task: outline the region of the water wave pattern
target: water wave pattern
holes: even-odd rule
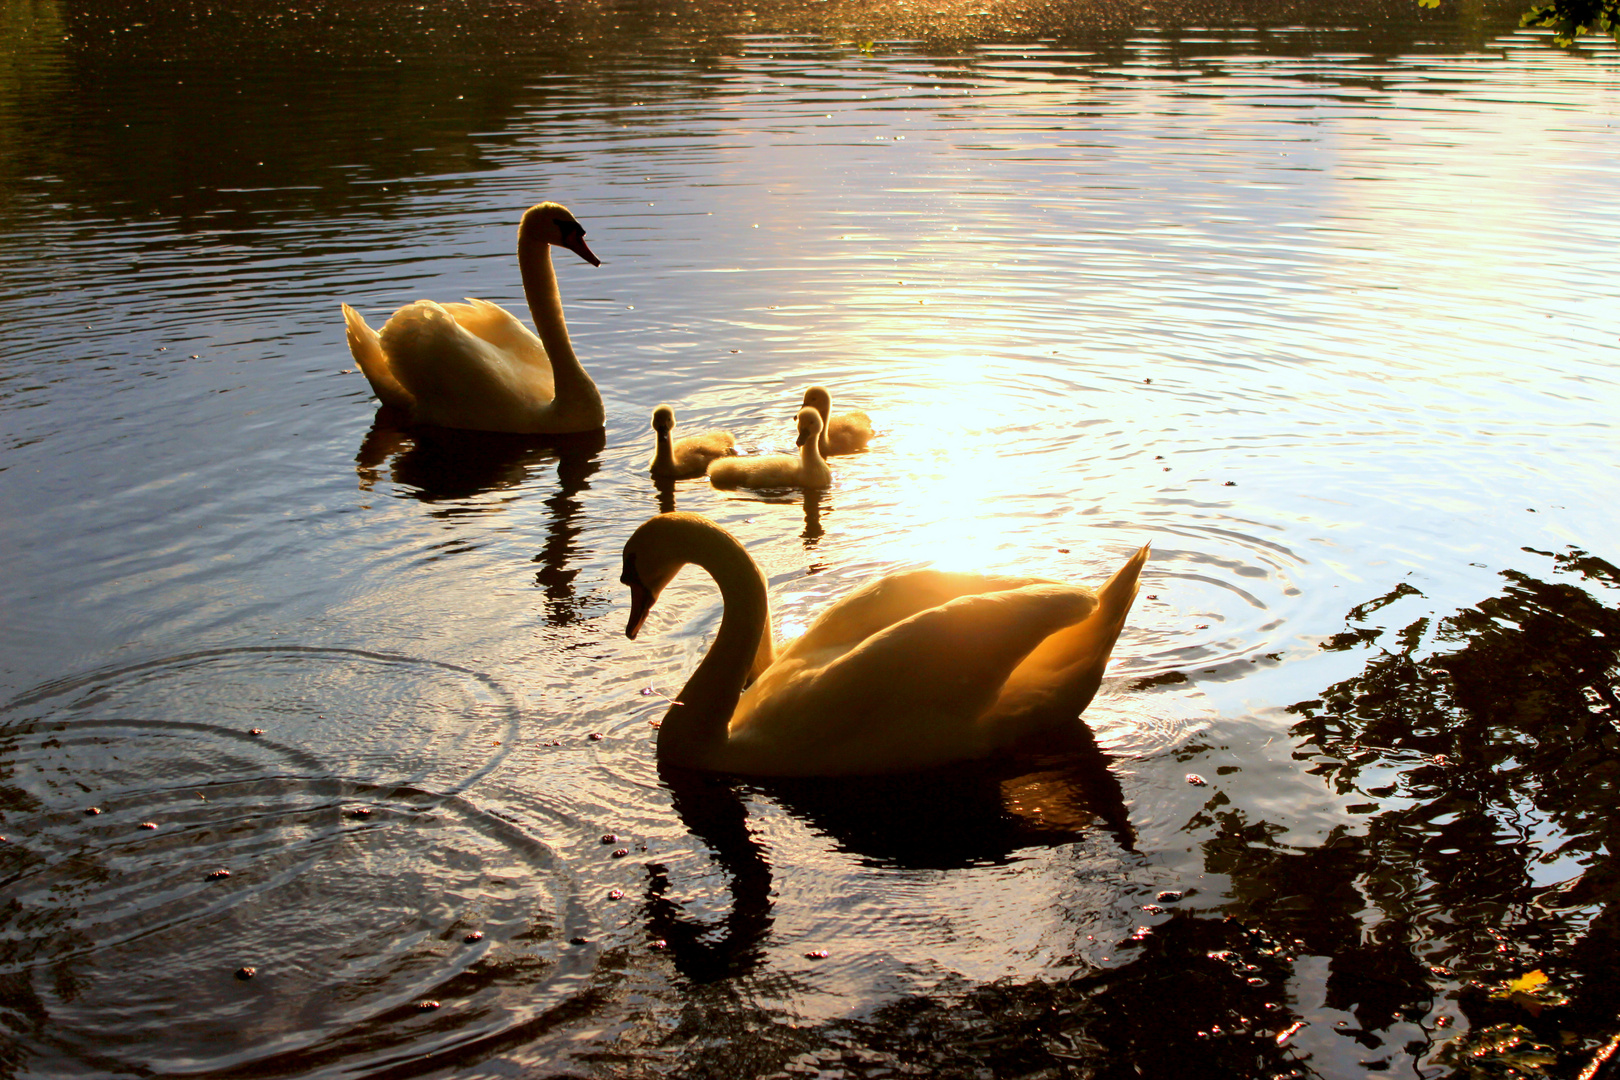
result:
[[[467,736],[478,729],[512,739],[516,717],[510,698],[488,679],[443,665],[351,651],[265,647],[193,654],[57,682],[15,700],[3,712],[0,871],[0,970],[11,1037],[57,1075],[221,1072],[245,1068],[272,1075],[343,1075],[394,1051],[431,1057],[509,1034],[575,994],[594,965],[595,950],[572,944],[588,923],[566,866],[544,842],[463,794],[506,757],[499,740]],[[393,730],[378,687],[409,672],[420,719],[447,720],[430,702],[435,682],[473,726],[445,737]],[[390,751],[338,759],[343,742],[323,724],[344,725],[354,741],[383,736]],[[451,996],[458,1018],[448,1026],[429,1003]],[[414,743],[432,759],[409,761],[398,752]]]
[[[400,81],[334,87],[330,110],[379,129],[348,142],[243,85],[249,132],[298,144],[265,186],[222,164],[214,185],[138,173],[118,200],[57,176],[23,182],[4,205],[0,449],[2,608],[0,677],[17,697],[0,716],[1,979],[38,1072],[251,1071],[284,1075],[451,1068],[458,1049],[508,1071],[661,1047],[705,990],[809,1020],[973,982],[1107,968],[1160,891],[1186,893],[1181,911],[1219,913],[1230,883],[1203,864],[1214,821],[1253,822],[1290,851],[1365,825],[1367,796],[1332,792],[1297,762],[1287,706],[1317,696],[1351,659],[1319,648],[1363,605],[1404,585],[1410,601],[1377,612],[1380,630],[1472,606],[1540,552],[1608,542],[1619,323],[1605,274],[1620,236],[1612,47],[1571,58],[1522,33],[1477,50],[1385,50],[1350,32],[1145,29],[1096,41],[971,43],[926,52],[910,43],[759,34],[646,44],[587,65],[512,45],[491,62],[492,105],[463,129],[386,118]],[[958,816],[939,818],[790,784],[688,789],[658,771],[652,726],[714,638],[719,594],[693,570],[670,585],[637,642],[625,641],[619,550],[637,523],[670,507],[708,514],[739,536],[765,572],[780,637],[874,575],[927,564],[1100,582],[1141,542],[1155,551],[1105,685],[1088,712],[1097,760],[951,780]],[[570,332],[608,402],[600,446],[485,441],[397,428],[379,413],[343,342],[339,299],[378,320],[410,298],[481,296],[523,311],[512,236],[521,207],[544,196],[574,208],[604,265],[557,258]],[[786,451],[803,387],[818,381],[878,426],[869,451],[837,459],[827,492],[723,493],[699,479],[658,487],[646,475],[651,407],[668,400],[685,428],[726,427],[746,451]],[[119,101],[161,118],[172,68],[125,72]],[[129,1030],[127,1051],[94,1042],[103,1030]],[[1327,977],[1301,964],[1300,1001]]]

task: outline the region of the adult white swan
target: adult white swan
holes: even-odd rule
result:
[[[549,249],[554,245],[569,249],[594,266],[601,263],[585,243],[585,229],[565,207],[547,201],[527,209],[519,226],[517,252],[525,295],[539,333],[538,337],[501,306],[481,300],[444,304],[421,300],[398,309],[377,334],[349,304],[342,305],[350,350],[380,401],[420,423],[487,431],[523,433],[562,433],[592,431],[604,427],[604,410],[598,389],[579,363],[570,342]]]
[[[721,527],[698,515],[667,512],[643,522],[624,546],[622,582],[632,590],[627,636],[635,638],[655,601],[682,566],[695,562],[719,584],[725,612],[712,645],[667,712],[658,731],[658,757],[666,764],[749,775],[822,776],[899,773],[1011,751],[1059,751],[1091,745],[1078,716],[1091,701],[1135,594],[1148,547],[1141,548],[1098,590],[1036,579],[922,570],[891,575],[869,583],[828,608],[799,639],[778,654],[774,648],[765,579],[742,545]]]

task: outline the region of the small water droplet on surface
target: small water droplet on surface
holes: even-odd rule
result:
[[[830,955],[829,951],[824,949],[809,950],[804,954],[807,959],[827,959]]]
[[[587,944],[589,939],[584,936],[574,936],[570,938],[570,944],[578,946]]]
[[[358,818],[365,818],[370,816],[372,812],[371,808],[362,807],[351,809],[351,816]]]
[[[1166,909],[1156,904],[1145,904],[1140,906],[1143,912],[1153,915],[1163,914]]]
[[[664,939],[656,939],[651,942],[650,943],[649,947],[655,950],[664,950],[668,948],[668,942]]]
[[[1182,900],[1184,893],[1178,890],[1166,890],[1157,894],[1156,900],[1161,903],[1173,903]]]
[[[249,729],[249,734],[253,736],[259,736],[264,734],[264,729],[256,727]]]
[[[417,1011],[431,1011],[436,1010],[441,1007],[439,1000],[430,1000],[419,1001],[416,1005]]]
[[[600,841],[602,844],[607,845],[617,842],[618,836],[613,833],[606,833],[601,836]]]
[[[614,901],[622,899],[624,895],[623,890],[616,888],[608,892],[608,899]]]
[[[467,943],[472,943],[482,940],[484,936],[483,932],[479,931],[472,931],[464,936],[463,940]]]
[[[99,807],[93,806],[85,809],[84,812],[85,816],[96,816],[103,813],[103,809]]]
[[[628,855],[628,849],[624,848],[617,848],[611,854],[613,858],[621,858]]]
[[[216,880],[228,878],[231,872],[225,868],[219,868],[209,873],[208,878],[211,880]]]
[[[240,980],[245,981],[253,978],[256,974],[256,968],[249,966],[244,966],[235,971],[235,977]]]
[[[592,732],[589,736],[590,741],[601,741],[605,736],[599,732]]]
[[[139,824],[139,828],[146,830],[156,830],[158,827],[157,823],[148,821],[149,822],[143,822]]]
[[[1198,774],[1188,773],[1185,778],[1187,783],[1196,786],[1203,786],[1207,784],[1207,780]]]

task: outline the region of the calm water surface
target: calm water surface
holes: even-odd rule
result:
[[[332,13],[267,5],[141,9],[0,2],[0,605],[0,1071],[9,1076],[1020,1075],[1442,1075],[1448,1038],[1540,1016],[1489,991],[1538,969],[1566,996],[1572,1070],[1613,1032],[1611,998],[1587,983],[1613,956],[1615,570],[1620,218],[1620,56],[1611,45],[1566,52],[1514,28],[1515,8],[1121,11],[1092,25],[991,5],[912,22],[907,10],[468,6]],[[875,784],[754,784],[659,774],[650,729],[720,621],[718,592],[696,571],[677,579],[638,642],[627,642],[618,550],[640,520],[670,506],[711,515],[742,537],[766,573],[781,635],[872,574],[925,564],[1099,580],[1145,540],[1155,552],[1105,688],[1088,712],[1096,757]],[[391,427],[345,350],[339,301],[378,321],[407,299],[478,296],[524,311],[512,244],[521,209],[546,197],[571,207],[604,265],[558,261],[571,335],[608,404],[602,439],[527,440]],[[818,381],[880,430],[822,494],[762,497],[648,480],[649,410],[667,400],[686,427],[727,426],[747,448],[786,449],[798,395]],[[1516,773],[1548,739],[1516,703],[1569,699],[1595,756],[1562,786]]]

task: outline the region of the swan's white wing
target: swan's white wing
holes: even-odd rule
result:
[[[1039,579],[929,570],[920,570],[895,574],[872,581],[828,607],[783,656],[787,656],[802,648],[807,652],[818,652],[830,648],[845,651],[902,620],[962,597],[1010,590],[1033,584],[1050,584]]]
[[[430,301],[419,301],[398,310],[378,335],[392,372],[413,400],[413,416],[420,421],[448,426],[497,431],[532,431],[534,411],[551,401],[552,389],[549,365],[542,369],[529,362],[520,352],[501,347],[462,326],[444,306]]]
[[[464,330],[482,339],[517,361],[537,369],[537,375],[543,373],[548,396],[553,393],[551,364],[542,342],[532,331],[506,309],[494,303],[468,297],[466,303],[449,303],[442,305]]]
[[[776,761],[801,761],[803,772],[884,772],[982,756],[998,744],[996,733],[979,723],[1015,667],[1051,633],[1085,618],[1097,604],[1090,591],[1056,584],[1033,584],[1014,589],[963,596],[902,619],[846,649],[830,643],[818,649],[809,632],[744,694],[732,719],[729,748],[742,768],[755,742]]]

